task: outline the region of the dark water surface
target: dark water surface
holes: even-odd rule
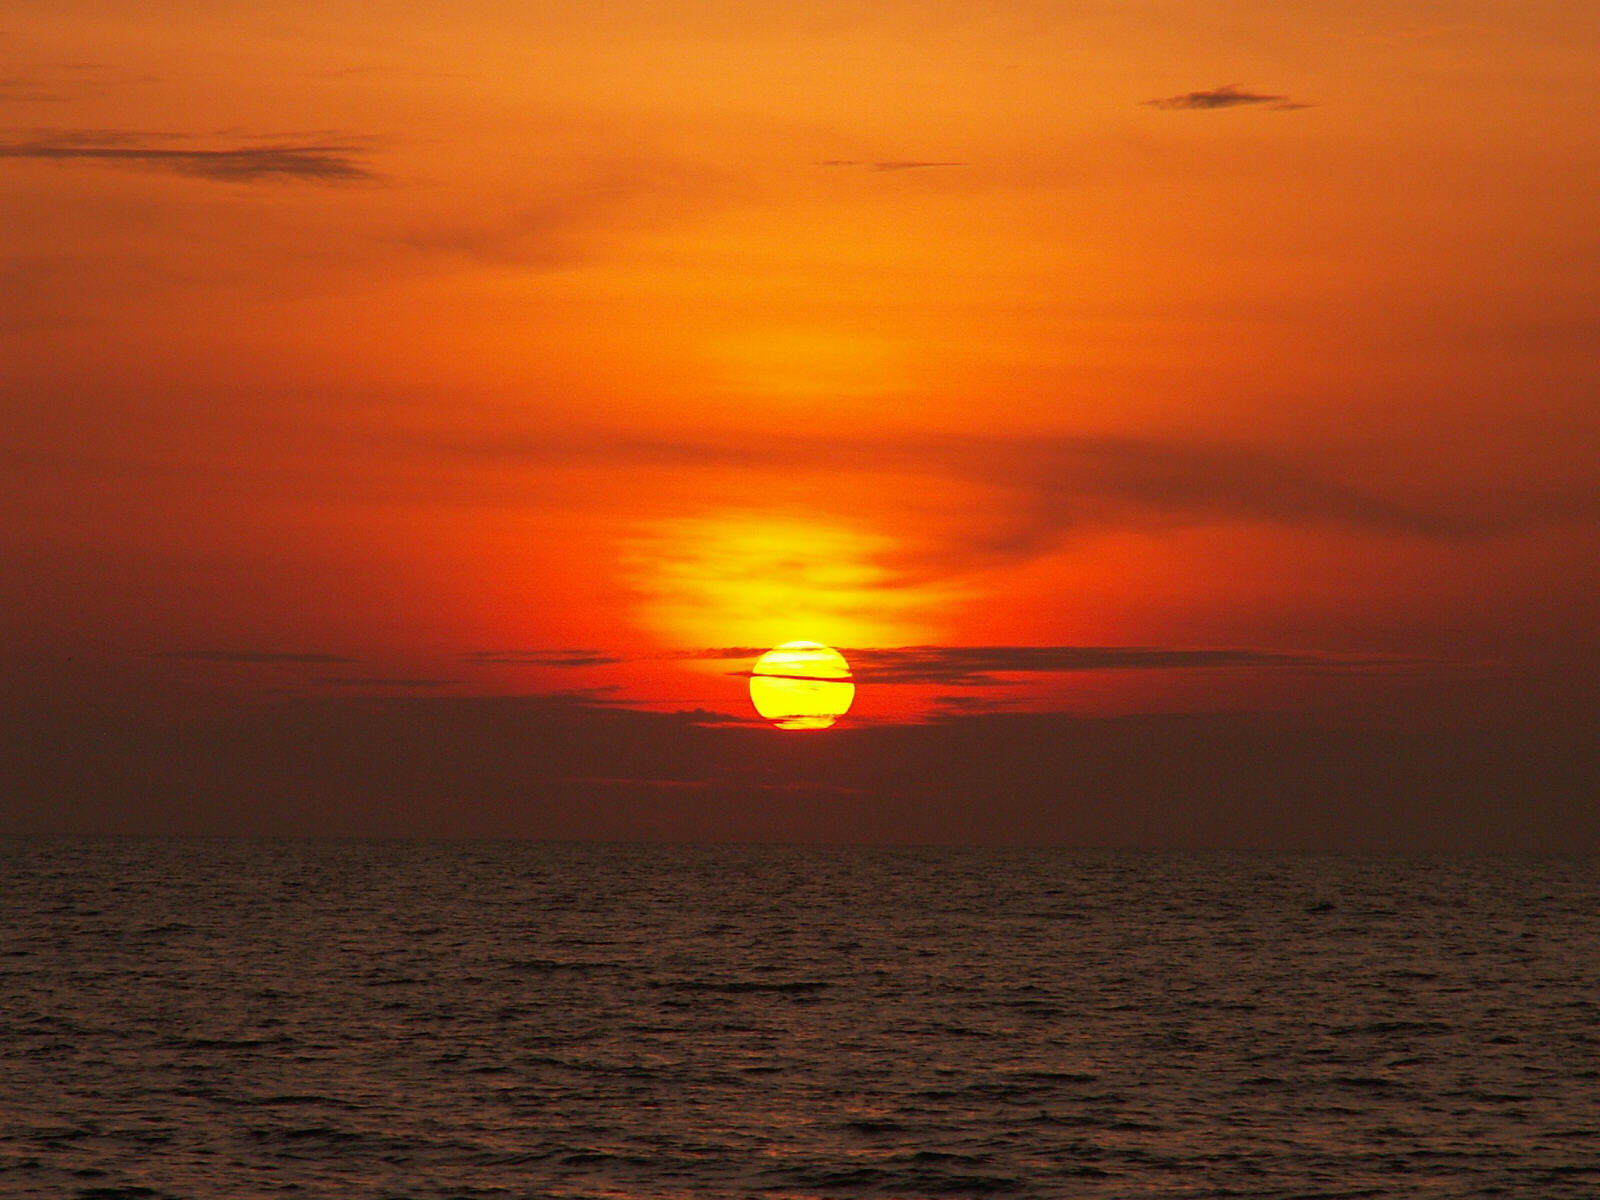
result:
[[[1600,861],[999,851],[231,841],[16,840],[0,842],[0,1192],[9,1197],[313,1197],[1600,1196]]]

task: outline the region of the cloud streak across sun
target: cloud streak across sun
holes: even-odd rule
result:
[[[1373,671],[1415,670],[1419,664],[1409,660],[1331,656],[1240,648],[1194,648],[1131,646],[921,646],[844,648],[857,680],[868,685],[953,685],[987,687],[1016,682],[1015,677],[1113,671],[1282,670]],[[754,647],[726,647],[681,652],[681,657],[692,660],[721,661],[754,659],[764,652]],[[743,678],[752,673],[747,668],[731,673]]]

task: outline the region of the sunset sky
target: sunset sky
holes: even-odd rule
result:
[[[1600,850],[1595,768],[1600,418],[1600,26],[1579,3],[1037,2],[263,2],[13,0],[0,14],[0,582],[11,801],[0,800],[0,829],[1018,840]],[[746,691],[754,655],[795,638],[839,646],[855,667],[856,707],[834,730],[785,733],[760,723]],[[1185,799],[1186,785],[1243,771],[1241,790]]]

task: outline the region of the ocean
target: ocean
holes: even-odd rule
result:
[[[963,849],[239,840],[15,839],[0,841],[0,1188],[5,1197],[1394,1197],[1600,1196],[1600,860]]]

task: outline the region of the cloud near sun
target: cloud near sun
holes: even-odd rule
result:
[[[1051,557],[1071,546],[1121,531],[1228,525],[1334,530],[1400,540],[1470,540],[1585,517],[1595,506],[1577,492],[1521,490],[1509,482],[1421,494],[1405,478],[1378,479],[1360,456],[1272,452],[1213,438],[1182,439],[1126,436],[910,434],[891,438],[793,433],[672,439],[590,430],[564,434],[510,432],[427,441],[427,447],[486,468],[564,470],[574,495],[624,464],[631,478],[649,483],[637,504],[671,512],[641,518],[619,540],[619,569],[633,591],[640,620],[671,645],[728,641],[774,644],[799,629],[833,645],[902,644],[946,635],[949,615],[974,596],[974,578],[983,572]],[[708,507],[706,496],[730,496],[727,508]],[[481,472],[480,487],[497,477]]]

